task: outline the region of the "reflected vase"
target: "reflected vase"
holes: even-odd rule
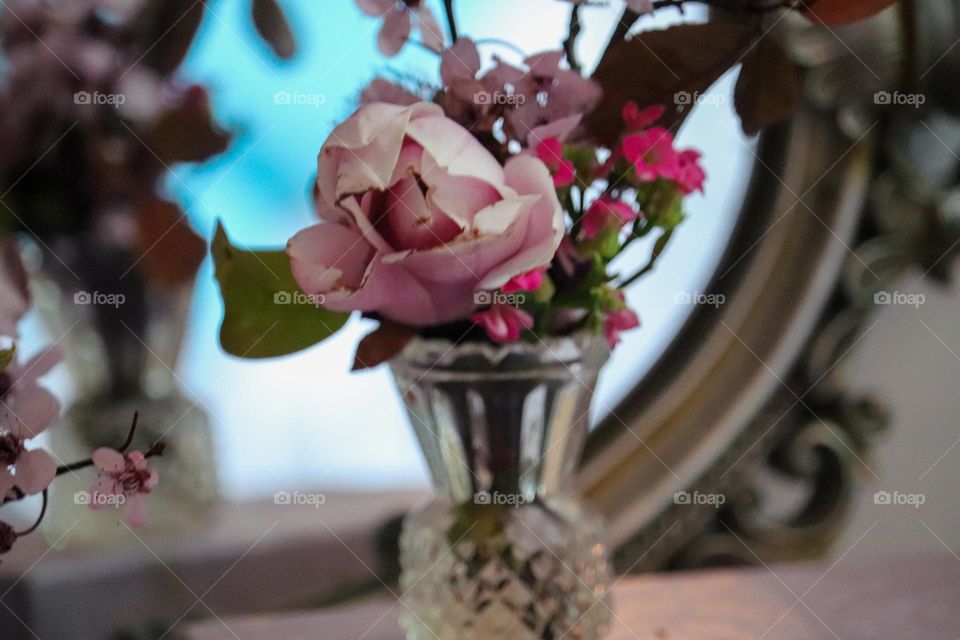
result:
[[[604,341],[591,336],[573,336],[534,344],[520,343],[504,346],[415,339],[390,365],[432,477],[436,497],[406,517],[400,540],[402,609],[401,622],[410,640],[558,639],[591,640],[605,636],[611,615],[609,589],[612,573],[601,519],[587,509],[573,490],[573,479],[588,431],[590,402],[599,372],[610,353]]]

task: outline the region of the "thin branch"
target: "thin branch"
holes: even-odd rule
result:
[[[48,490],[44,489],[42,493],[42,505],[40,513],[37,519],[33,525],[27,529],[21,532],[15,532],[16,537],[21,537],[33,533],[40,525],[45,517],[48,505]]]
[[[56,470],[56,476],[62,475],[92,466],[94,463],[92,457],[72,463],[58,466]],[[134,415],[128,436],[118,451],[124,454],[133,441],[136,431],[138,423],[138,411]],[[149,458],[163,455],[166,446],[163,441],[159,441],[152,443],[144,454],[144,458]],[[12,491],[14,495],[0,503],[0,505],[18,501],[26,497],[22,490],[15,486]]]
[[[127,438],[118,450],[119,452],[124,453],[128,447],[132,444],[138,424],[138,420],[139,412],[135,410],[130,428],[128,434]]]
[[[575,3],[571,8],[568,33],[567,37],[563,44],[564,49],[568,63],[571,69],[579,73],[581,68],[576,56],[576,41],[581,31],[580,18],[580,13],[581,6]]]
[[[451,37],[452,43],[455,43],[459,38],[455,19],[453,11],[453,0],[444,0],[444,6],[448,25]]]

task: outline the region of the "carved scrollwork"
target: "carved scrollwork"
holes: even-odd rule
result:
[[[912,269],[945,283],[960,243],[960,93],[943,85],[940,64],[960,69],[960,54],[949,53],[938,63],[931,51],[942,44],[941,55],[960,34],[960,2],[906,2],[899,18],[907,40],[919,49],[902,56],[908,79],[886,88],[869,79],[858,84],[855,69],[858,47],[846,45],[861,34],[844,34],[844,43],[810,31],[788,35],[798,60],[812,66],[807,75],[808,100],[834,113],[837,128],[854,141],[868,135],[877,141],[870,188],[853,247],[838,273],[835,287],[800,355],[782,378],[782,383],[726,451],[686,490],[691,494],[721,495],[723,504],[669,504],[652,523],[620,546],[615,557],[619,570],[635,571],[791,560],[821,555],[842,530],[857,481],[870,472],[866,462],[871,447],[888,424],[888,413],[878,398],[851,395],[844,364],[870,326],[874,311],[899,278]],[[879,109],[866,98],[876,90],[907,91],[924,96],[924,104]],[[890,27],[886,24],[872,27],[880,32]]]

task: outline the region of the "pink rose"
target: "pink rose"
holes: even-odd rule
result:
[[[469,317],[475,308],[474,295],[476,291],[497,289],[516,276],[550,264],[564,233],[563,214],[548,168],[538,159],[527,155],[511,158],[504,167],[463,127],[446,117],[439,105],[423,102],[408,106],[377,103],[364,106],[331,133],[318,158],[317,209],[324,222],[303,230],[290,239],[287,249],[294,277],[305,294],[322,294],[330,310],[374,312],[411,326],[428,326]]]

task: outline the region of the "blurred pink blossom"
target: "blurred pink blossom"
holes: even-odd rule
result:
[[[11,363],[0,374],[0,501],[16,486],[27,495],[39,494],[51,483],[56,474],[56,464],[47,452],[40,449],[28,450],[25,445],[26,441],[36,437],[48,427],[59,411],[59,404],[53,395],[38,384],[37,379],[46,373],[61,360],[61,354],[58,348],[50,348],[23,364]]]
[[[643,182],[651,182],[660,177],[671,179],[679,172],[679,162],[677,153],[673,146],[673,137],[668,130],[658,127],[653,127],[645,131],[629,135],[625,137],[622,145],[623,155],[633,166],[637,178]]]
[[[516,276],[501,287],[501,291],[505,293],[512,293],[524,291],[536,291],[542,286],[543,280],[543,276],[545,268],[537,268],[523,274]]]
[[[149,511],[145,495],[151,493],[158,483],[157,471],[149,468],[145,457],[140,451],[133,451],[125,455],[115,450],[104,447],[94,451],[92,458],[94,465],[100,472],[98,479],[90,489],[90,506],[94,509],[123,504],[123,517],[131,527],[142,527],[148,519]],[[121,501],[117,496],[123,496]]]
[[[636,328],[640,326],[639,318],[635,312],[628,308],[623,308],[608,313],[604,320],[604,334],[611,349],[617,346],[621,340],[620,336],[621,332]]]
[[[522,330],[531,330],[534,325],[533,317],[527,312],[508,305],[497,304],[484,311],[475,314],[472,319],[485,330],[488,336],[493,342],[500,343],[516,342],[520,337]]]
[[[370,16],[383,18],[383,23],[377,37],[378,48],[386,56],[391,57],[399,53],[409,38],[415,21],[422,43],[429,48],[438,52],[443,49],[444,35],[436,18],[423,0],[357,0],[357,4],[361,11]]]
[[[572,162],[563,158],[563,146],[558,138],[548,138],[539,144],[536,148],[536,155],[547,167],[550,171],[553,178],[554,186],[558,188],[570,185],[575,180],[575,169]]]
[[[608,197],[602,197],[593,203],[584,215],[582,223],[582,233],[584,238],[589,239],[595,238],[605,230],[610,229],[616,230],[638,218],[638,213],[625,202],[612,199]]]
[[[636,102],[630,101],[623,108],[622,116],[627,127],[628,131],[635,132],[647,128],[661,118],[666,109],[661,105],[652,105],[642,109],[639,108]]]

